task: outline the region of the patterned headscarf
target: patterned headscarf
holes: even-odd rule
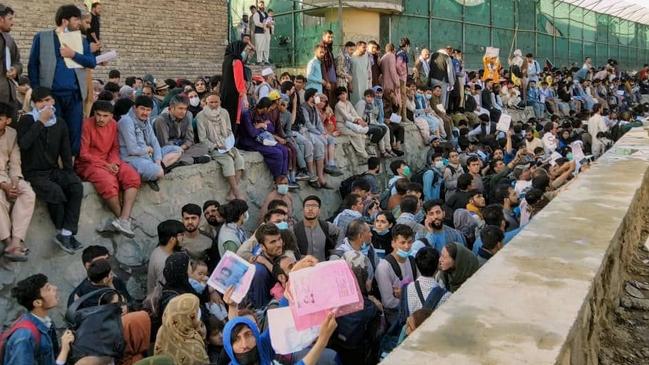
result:
[[[176,365],[201,365],[208,364],[209,360],[202,334],[196,326],[196,322],[201,323],[198,317],[199,303],[199,298],[192,294],[183,294],[172,299],[167,306],[163,314],[162,325],[158,332],[156,339],[154,353],[157,355],[166,355],[172,358]]]

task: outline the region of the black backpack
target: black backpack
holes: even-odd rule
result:
[[[401,282],[403,279],[403,274],[399,265],[399,264],[396,259],[393,255],[387,255],[384,259],[388,262],[399,279]],[[408,260],[411,266],[413,274],[413,279],[414,281],[417,277],[417,270],[415,260],[412,256],[408,256]]]
[[[111,288],[105,288],[87,294],[76,300],[68,309],[65,316],[69,328],[75,332],[75,340],[71,346],[71,363],[75,363],[80,359],[87,356],[121,358],[125,347],[125,343],[123,335],[121,318],[122,312],[122,305],[121,300],[116,303],[100,304],[103,299],[110,295],[121,295],[117,291]],[[98,300],[96,304],[84,302],[94,298]],[[85,304],[84,308],[79,309]]]
[[[340,195],[342,199],[346,199],[344,198],[351,193],[353,183],[358,179],[361,178],[367,174],[366,171],[365,173],[353,175],[345,179],[340,183],[339,190]]]

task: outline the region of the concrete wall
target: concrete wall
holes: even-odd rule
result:
[[[180,219],[180,208],[189,202],[201,204],[210,198],[223,202],[228,186],[215,162],[204,165],[178,168],[160,182],[160,192],[155,192],[145,185],[141,188],[133,211],[135,239],[127,239],[120,235],[99,235],[94,229],[101,223],[112,216],[96,193],[91,184],[84,183],[84,196],[78,238],[87,245],[96,244],[106,246],[113,254],[114,268],[120,277],[127,279],[128,290],[135,298],[142,298],[146,275],[146,266],[150,252],[157,243],[156,225],[166,219]],[[19,280],[38,272],[46,274],[54,284],[58,286],[62,304],[53,316],[58,325],[63,324],[60,317],[69,293],[86,276],[79,254],[69,255],[61,251],[52,240],[54,230],[44,205],[38,202],[26,241],[31,250],[29,262],[24,264],[10,263],[0,258],[0,327],[16,318],[21,308],[9,298],[10,288]],[[272,178],[259,153],[245,153],[246,166],[242,186],[247,195],[251,218],[246,228],[251,231],[256,227],[260,205],[273,186]],[[313,194],[320,196],[323,202],[321,217],[326,219],[339,207],[341,200],[337,190],[315,190],[302,183],[302,190],[291,194],[294,200],[294,216],[300,220],[302,216],[302,199]],[[338,165],[346,174],[338,178],[328,177],[329,182],[334,186],[348,176],[366,171],[367,166],[359,161],[346,137],[338,137],[337,141],[336,158]],[[423,166],[427,151],[414,125],[406,124],[406,138],[409,142],[405,147],[408,162],[415,167]],[[384,162],[383,171],[388,171],[389,160]]]
[[[107,66],[98,66],[97,75],[105,78],[110,69],[120,69],[123,76],[151,74],[158,78],[196,77],[220,73],[227,37],[227,0],[113,0],[104,2],[104,12],[102,16],[101,35],[105,50],[116,50],[120,58]],[[55,27],[54,15],[59,6],[76,2],[69,0],[10,0],[3,2],[16,10],[15,25],[11,35],[17,40],[26,74],[26,68],[33,37],[36,32]]]
[[[562,364],[598,364],[599,337],[623,284],[623,271],[621,266],[634,249],[641,244],[640,239],[649,202],[649,185],[646,171],[649,165],[649,138],[645,129],[637,128],[627,134],[608,152],[555,199],[511,242],[470,279],[409,338],[382,363],[395,364]]]

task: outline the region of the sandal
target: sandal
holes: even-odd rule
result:
[[[2,256],[6,258],[8,260],[14,262],[24,262],[28,261],[28,259],[27,254],[28,256],[30,250],[27,248],[19,246],[17,246],[11,249],[5,249]],[[21,253],[16,253],[19,252]]]

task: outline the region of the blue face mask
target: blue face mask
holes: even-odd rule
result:
[[[289,188],[288,184],[280,184],[278,185],[277,186],[277,191],[280,195],[284,195],[288,194],[289,190]]]
[[[369,252],[369,248],[371,246],[367,243],[363,243],[361,247],[361,252],[366,256],[367,256]]]
[[[398,249],[397,252],[397,256],[404,259],[408,258],[408,257],[410,253],[407,251],[403,251],[405,250]]]
[[[289,227],[288,223],[284,221],[280,222],[275,224],[278,229],[283,230],[287,230]]]
[[[189,278],[189,282],[192,287],[197,294],[202,294],[206,287],[206,284],[204,284],[192,278]]]
[[[241,54],[242,62],[243,60],[244,64],[247,58],[247,52],[244,50]]]
[[[381,236],[387,235],[388,234],[390,230],[388,229],[387,229],[380,231],[375,228],[371,228],[375,231],[374,232]]]
[[[570,161],[574,160],[573,159],[573,154],[574,153],[570,152],[566,154],[566,158]]]

